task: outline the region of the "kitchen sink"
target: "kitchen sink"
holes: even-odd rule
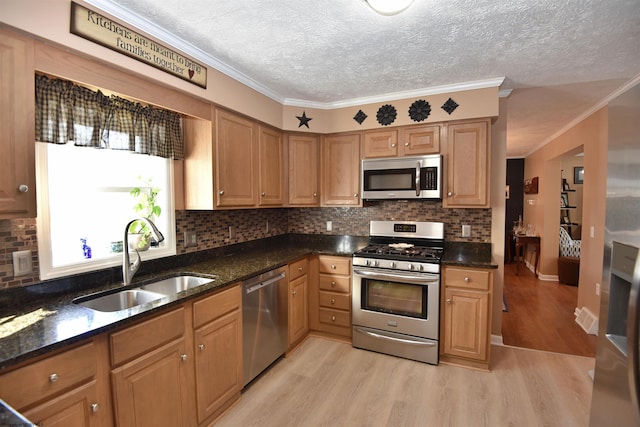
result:
[[[166,297],[166,295],[159,293],[146,290],[136,289],[128,289],[100,296],[88,296],[75,299],[74,303],[97,311],[106,312],[114,312],[128,309],[159,300]]]
[[[157,292],[166,295],[174,295],[183,291],[201,286],[215,281],[215,277],[202,277],[185,274],[186,275],[178,275],[167,278],[161,279],[157,281],[145,284],[140,286],[140,289],[147,291]]]

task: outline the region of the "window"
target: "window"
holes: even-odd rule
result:
[[[173,163],[170,159],[125,151],[76,147],[72,142],[67,144],[36,143],[37,164],[38,212],[37,222],[40,268],[40,275],[43,280],[120,265],[122,261],[122,253],[118,251],[118,242],[123,241],[126,223],[141,216],[133,210],[137,200],[130,194],[131,188],[144,186],[140,179],[148,180],[159,189],[158,201],[163,213],[153,221],[165,237],[165,241],[139,254],[143,260],[175,255],[175,224],[173,200]],[[84,238],[91,253],[83,249],[83,243]]]

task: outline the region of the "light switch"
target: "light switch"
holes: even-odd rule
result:
[[[14,277],[32,274],[33,272],[33,268],[30,250],[25,250],[23,251],[19,251],[13,252],[13,261]]]

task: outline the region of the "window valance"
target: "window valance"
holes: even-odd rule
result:
[[[49,78],[42,75],[36,75],[36,139],[43,142],[63,144],[73,141],[76,146],[83,146],[130,151],[173,159],[183,159],[183,142],[180,115],[170,111],[151,106],[146,106],[114,95],[108,96],[99,91],[94,91],[65,80]]]

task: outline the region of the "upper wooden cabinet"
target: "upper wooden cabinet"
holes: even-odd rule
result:
[[[305,135],[291,134],[288,137],[288,174],[289,188],[288,190],[290,206],[319,206],[320,202],[319,171],[319,148],[318,137]]]
[[[215,109],[215,178],[215,193],[216,207],[254,207],[257,203],[257,154],[258,132],[256,123],[247,119],[220,109]]]
[[[420,125],[406,127],[395,130],[390,130],[368,131],[364,133],[363,152],[363,158],[376,158],[436,154],[440,152],[440,125]]]
[[[490,125],[488,120],[461,122],[447,126],[447,142],[445,151],[447,180],[443,196],[443,207],[456,208],[472,207],[477,208],[489,206],[489,157]]]
[[[0,219],[36,217],[35,158],[35,105],[34,46],[32,40],[25,39],[9,31],[0,30],[0,63],[2,67],[0,75],[0,156],[3,160],[3,166],[0,175]]]
[[[284,145],[282,133],[273,129],[259,125],[258,132],[259,137],[258,148],[259,180],[259,189],[258,206],[282,206],[285,201],[284,149]]]
[[[360,191],[360,133],[354,133],[324,136],[322,141],[321,180],[322,184],[321,197],[323,206],[361,206]]]

